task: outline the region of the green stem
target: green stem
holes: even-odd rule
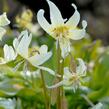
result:
[[[61,78],[59,78],[59,82],[63,80],[63,67],[64,61],[61,56],[61,50],[59,45],[59,41],[58,43],[57,47],[58,45],[57,50],[57,61],[58,67],[56,68],[58,68],[57,72],[60,76],[61,74]],[[62,105],[63,95],[63,86],[62,86],[57,89],[58,91],[57,104],[57,109],[62,109]],[[62,62],[61,63],[61,61],[62,61]]]
[[[41,76],[43,88],[43,90],[45,98],[45,105],[46,109],[50,109],[49,99],[47,94],[47,90],[45,82],[44,77],[42,70],[41,71]]]
[[[87,102],[92,108],[94,105],[92,101],[85,95],[83,95],[85,94],[81,95]]]

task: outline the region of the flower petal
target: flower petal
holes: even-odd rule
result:
[[[65,67],[64,70],[64,76],[63,74],[64,77],[63,78],[67,80],[67,79],[72,77],[72,73],[70,72],[68,67]]]
[[[72,86],[64,86],[64,89],[67,90],[72,90],[73,89]]]
[[[48,89],[53,89],[59,87],[63,85],[63,81],[57,83],[56,84],[51,86],[47,86]]]
[[[64,19],[63,19],[60,11],[56,5],[52,2],[49,0],[47,0],[48,4],[49,4],[50,12],[50,16],[51,22],[53,25],[57,25],[64,24]]]
[[[6,31],[4,28],[0,27],[0,40],[2,40],[2,37],[5,35]]]
[[[16,50],[17,50],[18,54],[20,54],[22,57],[27,58],[28,58],[28,48],[32,39],[32,35],[30,34],[28,37],[28,32],[26,30],[26,32],[27,33],[22,36],[18,46]],[[22,33],[21,32],[21,34],[22,34]],[[16,42],[17,42],[17,41],[16,40]]]
[[[76,73],[80,76],[86,76],[86,72],[87,68],[83,60],[79,58],[77,59],[79,64],[76,69]]]
[[[82,22],[83,29],[86,29],[87,25],[87,23],[84,19]]]
[[[84,29],[74,29],[76,30],[72,30],[71,33],[73,35],[69,35],[69,38],[73,40],[79,40],[83,38],[84,36],[85,38],[86,30]]]
[[[37,54],[29,58],[28,59],[28,60],[32,65],[37,67],[37,66],[42,64],[48,60],[52,55],[52,52],[49,52],[45,54]]]
[[[102,103],[100,102],[91,108],[89,109],[104,109],[104,107]]]
[[[77,10],[77,8],[75,4],[72,4],[73,8],[74,6],[75,11],[73,15],[74,16],[69,17],[71,18],[66,22],[66,25],[68,25],[74,28],[76,28],[76,27],[78,24],[80,20],[80,14]]]
[[[56,75],[56,73],[52,70],[49,68],[41,66],[35,66],[38,68],[44,71],[46,71],[51,75],[56,76]],[[60,77],[58,74],[57,76]]]
[[[2,13],[4,14],[0,15],[0,26],[5,26],[9,24],[10,24],[10,22],[7,17],[6,14],[7,13]]]
[[[59,41],[60,46],[61,50],[61,54],[64,59],[69,53],[70,51],[70,41],[68,39],[64,38],[60,38]]]
[[[39,49],[40,54],[44,54],[47,53],[48,49],[47,45],[42,45]]]
[[[15,60],[15,59],[17,55],[12,47],[13,46],[7,46],[9,45],[5,44],[3,49],[4,51],[4,59],[6,62],[7,64],[7,62]]]
[[[5,44],[3,49],[4,51],[4,58],[7,62],[10,58],[10,53],[9,46],[6,44]]]
[[[19,41],[16,37],[13,41],[13,46],[16,50],[19,44]]]
[[[26,36],[28,36],[28,32],[29,31],[26,30],[22,31],[18,37],[18,41],[19,40],[25,35]]]
[[[37,14],[37,18],[38,22],[43,29],[48,33],[49,33],[49,30],[51,26],[50,25],[46,19],[45,20],[44,14],[44,10],[40,9]]]
[[[17,54],[14,50],[12,46],[9,46],[10,52],[10,57],[12,60],[16,60],[15,59],[17,56]]]

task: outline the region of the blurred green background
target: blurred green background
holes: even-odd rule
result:
[[[109,44],[109,29],[108,31],[109,25],[109,0],[56,0],[52,0],[60,9],[64,18],[68,18],[72,15],[74,11],[72,7],[71,8],[71,3],[75,3],[78,7],[78,9],[81,15],[81,20],[85,19],[88,23],[87,34],[85,38],[79,41],[72,41],[72,53],[75,58],[79,57],[83,59],[86,63],[88,69],[87,71],[87,75],[84,79],[83,86],[79,89],[74,94],[73,91],[66,91],[66,95],[69,109],[91,109],[90,107],[99,103],[99,102],[103,104],[103,107],[99,109],[109,109]],[[7,32],[3,39],[0,43],[1,48],[0,49],[0,53],[2,57],[3,52],[2,48],[5,43],[12,45],[13,39],[18,36],[21,31],[28,29],[33,35],[33,39],[32,46],[37,45],[39,46],[43,44],[47,44],[49,48],[53,52],[53,56],[45,65],[55,70],[55,65],[56,63],[54,59],[56,57],[54,39],[48,36],[40,27],[37,22],[36,15],[37,11],[41,8],[44,8],[46,11],[45,17],[49,19],[49,9],[47,4],[45,0],[35,0],[37,1],[31,0],[0,0],[0,13],[7,12],[8,17],[11,23],[7,28]],[[26,75],[22,75],[20,70],[14,73],[11,67],[11,62],[8,67],[7,65],[0,66],[0,109],[44,109],[44,100],[41,88],[42,88],[41,82],[38,76],[32,72],[31,76]],[[50,85],[53,77],[50,76],[45,72],[46,83]],[[67,64],[69,57],[68,57],[65,62]],[[51,108],[55,109],[55,105]],[[80,26],[81,28],[81,23]],[[100,108],[95,108],[98,109]]]

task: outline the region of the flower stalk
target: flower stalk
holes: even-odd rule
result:
[[[57,49],[57,64],[58,62],[57,66],[58,65],[57,69],[57,73],[60,75],[62,76],[60,77],[58,82],[62,81],[63,79],[63,67],[64,61],[61,55],[61,51],[59,43],[59,42],[58,40]],[[63,90],[63,86],[59,87],[58,87],[57,91],[58,90],[57,104],[57,109],[62,109],[63,93],[64,94]]]
[[[45,83],[44,76],[42,70],[40,70],[41,72],[42,85],[45,98],[45,105],[46,109],[50,109],[49,98],[47,92],[46,84]]]

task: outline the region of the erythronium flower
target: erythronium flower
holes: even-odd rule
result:
[[[73,15],[68,21],[65,19],[63,19],[61,13],[55,4],[49,0],[47,0],[47,1],[49,5],[50,10],[50,14],[51,24],[45,19],[44,14],[44,10],[42,9],[39,10],[37,16],[38,21],[41,27],[49,34],[54,38],[59,41],[61,50],[62,52],[62,57],[65,58],[68,54],[69,51],[70,53],[70,41],[69,41],[70,39],[74,40],[78,40],[83,38],[85,35],[86,31],[85,31],[87,24],[87,22],[86,21],[82,21],[82,25],[83,27],[82,29],[78,29],[77,26],[80,20],[80,15],[78,11],[77,12],[77,8],[73,3],[72,6],[74,7],[75,11]]]
[[[24,10],[20,16],[18,15],[16,18],[16,22],[18,25],[18,27],[25,28],[29,30],[33,35],[37,36],[41,36],[43,32],[44,31],[40,30],[40,25],[38,23],[34,23],[32,22],[33,16],[33,14],[31,10],[27,9],[28,10]]]
[[[48,88],[55,88],[63,85],[65,89],[73,89],[74,93],[75,91],[79,86],[81,83],[80,79],[82,78],[80,77],[84,77],[86,74],[86,68],[85,64],[82,59],[79,58],[77,59],[79,64],[76,68],[76,72],[70,71],[71,70],[67,67],[64,68],[64,72],[63,79],[62,81],[52,86],[48,86]]]
[[[9,24],[10,24],[10,22],[7,17],[6,14],[7,13],[2,13],[4,14],[0,15],[0,40],[1,40],[3,36],[6,32],[6,31],[3,27]]]
[[[104,107],[102,103],[100,102],[91,108],[88,109],[104,109]]]
[[[22,32],[21,33],[19,37],[14,39],[13,44],[14,47],[17,53],[26,60],[33,65],[33,66],[43,70],[47,71],[53,75],[55,74],[53,70],[52,72],[52,70],[42,66],[39,65],[41,65],[45,62],[52,56],[52,52],[48,52],[48,47],[46,45],[42,45],[38,50],[34,50],[33,52],[29,53],[29,49],[28,51],[30,43],[32,39],[32,35],[30,34],[29,36],[28,31],[24,31]]]
[[[3,49],[4,51],[4,58],[0,58],[0,64],[5,64],[16,59],[17,55],[17,54],[13,48],[12,46],[7,46],[9,45],[5,44]]]

